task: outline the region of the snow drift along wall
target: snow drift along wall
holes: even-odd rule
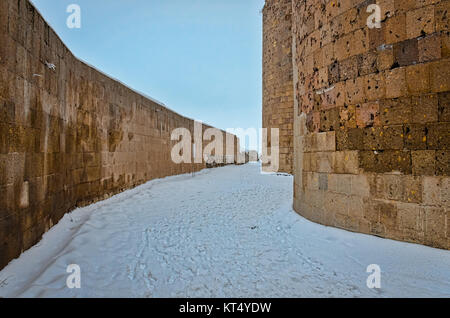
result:
[[[9,261],[39,241],[42,235],[66,213],[76,207],[96,201],[156,178],[196,171],[204,168],[206,164],[174,164],[170,156],[173,143],[170,138],[172,130],[179,127],[187,127],[193,135],[194,124],[192,120],[176,114],[154,101],[142,96],[76,59],[30,3],[26,0],[0,0],[0,268],[4,267]],[[235,150],[239,148],[237,139],[233,137]]]
[[[286,8],[286,14],[292,12],[294,100],[294,209],[312,221],[349,230],[448,249],[450,248],[450,91],[450,49],[449,34],[450,0],[419,1],[304,0],[292,2],[292,9]],[[378,4],[381,10],[381,28],[369,28],[367,8],[371,4]],[[283,87],[284,78],[272,79]]]

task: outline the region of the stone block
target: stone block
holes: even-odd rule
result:
[[[439,60],[441,61],[430,62],[430,76],[431,88],[432,92],[444,92],[450,90],[450,81],[448,80],[450,77],[450,59]]]
[[[426,127],[427,139],[427,143],[428,149],[437,149],[435,150],[449,149],[450,145],[450,123],[434,123],[432,124],[427,124]]]
[[[450,174],[450,151],[448,150],[440,150],[436,151],[436,174],[442,176],[449,176]]]
[[[386,98],[396,98],[404,96],[407,94],[406,75],[406,71],[404,67],[400,67],[386,72]]]
[[[449,0],[445,0],[438,3],[435,7],[435,14],[434,12],[436,27],[436,31],[449,31],[450,29],[450,20],[448,16],[448,12],[450,12],[450,2]]]
[[[319,190],[326,191],[328,190],[328,174],[322,173],[320,174],[319,175]]]
[[[418,39],[418,44],[419,62],[421,63],[436,60],[441,58],[441,38],[437,33],[432,35]]]
[[[426,125],[422,124],[408,124],[404,126],[404,144],[406,149],[417,150],[427,150],[427,144],[429,133],[429,129]],[[433,149],[432,147],[428,149]]]
[[[340,81],[344,81],[358,77],[358,64],[359,60],[358,56],[354,56],[352,57],[344,60],[339,63],[339,71]]]
[[[365,79],[366,84],[364,88],[365,90],[365,94],[367,98],[368,101],[374,101],[385,98],[386,94],[386,83],[385,78],[383,73],[374,73],[376,74],[371,74],[366,76]]]
[[[332,109],[324,110],[320,112],[320,129],[322,132],[333,131],[337,130],[339,128],[340,124],[340,119],[339,117],[340,113],[339,108],[334,108]]]
[[[450,122],[450,92],[443,92],[438,94],[438,121],[443,122]]]
[[[394,125],[405,124],[410,123],[413,115],[412,112],[412,102],[410,97],[402,97],[404,98],[392,99],[387,99],[380,101],[380,122],[382,126],[390,125]]]
[[[367,176],[363,174],[358,174],[360,175],[352,175],[352,179],[351,182],[352,184],[351,193],[353,196],[357,196],[362,198],[369,197],[370,195],[370,185]]]
[[[333,166],[334,168],[334,172],[341,174],[359,174],[359,164],[358,151],[338,151],[334,153],[334,162]]]
[[[430,64],[418,64],[416,65],[411,65],[406,68],[406,80],[409,93],[413,94],[419,94],[428,93],[430,90]]]
[[[378,72],[377,59],[377,52],[375,51],[370,51],[363,54],[358,55],[357,60],[358,70],[358,74],[359,76],[363,76]],[[342,68],[341,71],[342,73]]]
[[[337,177],[338,184],[337,185],[337,192],[340,193],[350,195],[352,192],[352,175],[343,174],[339,174]]]
[[[336,132],[332,131],[330,132],[326,132],[313,134],[312,137],[312,151],[314,152],[318,152],[335,151],[336,149],[335,133]]]
[[[367,100],[365,92],[365,78],[363,77],[358,77],[355,79],[351,79],[346,81],[346,89],[345,87],[346,93],[346,98],[345,102],[350,105],[355,105],[360,103],[364,103]]]
[[[423,232],[425,223],[425,213],[424,209],[416,204],[404,203],[397,203],[398,223],[400,228],[403,229],[411,230],[419,232]]]
[[[406,34],[408,39],[415,38],[422,36],[426,34],[432,34],[435,30],[435,11],[433,6],[429,6],[421,8],[414,10],[408,11],[406,14]]]
[[[383,152],[369,151],[359,151],[359,156],[360,168],[367,172],[385,173],[386,172],[400,172],[404,174],[412,174],[411,159],[411,155],[409,151],[388,150]]]
[[[434,175],[436,171],[436,152],[433,150],[420,150],[411,152],[412,158],[412,171],[414,175]]]
[[[446,236],[446,214],[444,208],[432,207],[425,207],[425,239],[427,244],[438,247],[446,247],[447,243]]]
[[[399,66],[406,66],[418,63],[419,58],[418,45],[418,41],[415,39],[409,39],[411,40],[406,40],[398,43],[394,43],[393,47],[394,53],[394,65]]]
[[[412,110],[412,114],[411,123],[419,123],[438,122],[438,98],[436,94],[426,94],[428,95],[413,96],[411,102]]]
[[[362,198],[358,196],[353,196],[349,197],[349,210],[348,212],[350,217],[358,220],[363,219],[364,215],[364,203],[363,198]]]
[[[446,183],[446,177],[439,177],[425,176],[423,180],[423,203],[430,206],[441,206],[448,205],[450,201],[447,201],[445,195],[445,191],[449,191],[447,187],[445,187]]]
[[[384,32],[385,32],[385,36],[386,44],[391,44],[399,42],[406,40],[406,13],[399,13],[401,14],[396,14],[386,20]]]
[[[381,71],[388,70],[392,68],[394,64],[394,53],[392,44],[387,46],[382,48],[378,50],[377,61],[377,67],[379,71]]]
[[[380,125],[379,112],[380,114],[379,103],[377,102],[372,102],[370,103],[365,103],[361,105],[357,105],[356,108],[356,121],[357,127],[362,128],[367,127],[378,126]]]

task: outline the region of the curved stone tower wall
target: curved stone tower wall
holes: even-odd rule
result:
[[[295,97],[294,134],[295,155],[294,159],[295,189],[294,208],[299,213],[312,221],[353,231],[450,249],[450,107],[450,50],[449,31],[450,1],[398,1],[353,0],[329,1],[308,0],[292,2],[292,32],[294,40]],[[381,7],[381,28],[370,29],[367,24],[367,6],[376,3]]]
[[[270,148],[271,143],[270,128],[279,128],[279,171],[282,172],[292,173],[293,155],[293,87],[292,54],[291,11],[292,9],[291,0],[271,0],[266,2],[263,12],[263,121],[263,128],[268,128],[268,145]]]

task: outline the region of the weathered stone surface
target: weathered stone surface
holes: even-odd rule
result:
[[[205,163],[192,164],[188,163],[176,164],[170,159],[171,150],[176,142],[171,140],[171,133],[174,128],[185,127],[193,134],[194,125],[193,121],[167,109],[162,105],[139,94],[76,59],[28,1],[20,0],[23,11],[3,9],[17,7],[18,0],[0,0],[0,11],[0,269],[26,249],[37,243],[42,235],[66,213],[76,207],[88,204],[133,187],[152,179],[200,170],[205,167]],[[233,137],[229,145],[235,151],[238,147],[238,140]],[[45,65],[46,60],[57,67],[53,71]],[[19,31],[33,28],[33,34]],[[203,129],[212,128],[204,125]]]
[[[449,75],[450,44],[448,34],[448,13],[450,1],[417,1],[413,0],[375,1],[340,1],[334,6],[332,1],[327,1],[322,5],[315,1],[298,2],[292,1],[291,36],[295,41],[295,48],[292,52],[292,64],[298,78],[294,80],[294,95],[302,104],[297,113],[307,118],[307,138],[311,142],[302,149],[309,159],[302,166],[321,174],[317,181],[317,190],[324,193],[326,203],[321,211],[320,223],[380,236],[444,248],[450,248],[444,224],[448,206],[448,179],[450,163],[448,148],[450,144]],[[366,25],[368,3],[381,4],[383,18],[380,29],[370,30]],[[313,141],[332,131],[335,137],[335,147],[312,147]],[[293,206],[313,207],[308,196],[295,197]],[[320,23],[310,22],[316,16],[320,17]],[[314,208],[304,216],[316,215]],[[294,126],[300,117],[294,117]]]
[[[267,1],[263,11],[263,32],[264,30],[263,42],[263,128],[272,128],[285,129],[287,134],[290,138],[280,138],[280,151],[279,172],[293,173],[293,134],[294,105],[293,82],[292,47],[291,24],[292,9],[291,0],[271,1]],[[267,142],[270,144],[270,134]]]

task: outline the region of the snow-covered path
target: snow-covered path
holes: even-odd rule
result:
[[[431,248],[352,233],[311,223],[298,215],[291,209],[292,193],[292,177],[261,174],[258,163],[202,171],[194,176],[186,175],[157,180],[67,215],[45,235],[43,240],[0,272],[0,297],[47,297],[328,297],[332,296],[353,297],[422,296],[450,297],[450,252]],[[382,270],[380,291],[366,288],[368,264],[378,264]],[[81,289],[66,288],[67,270],[68,264],[78,264],[81,269]]]

